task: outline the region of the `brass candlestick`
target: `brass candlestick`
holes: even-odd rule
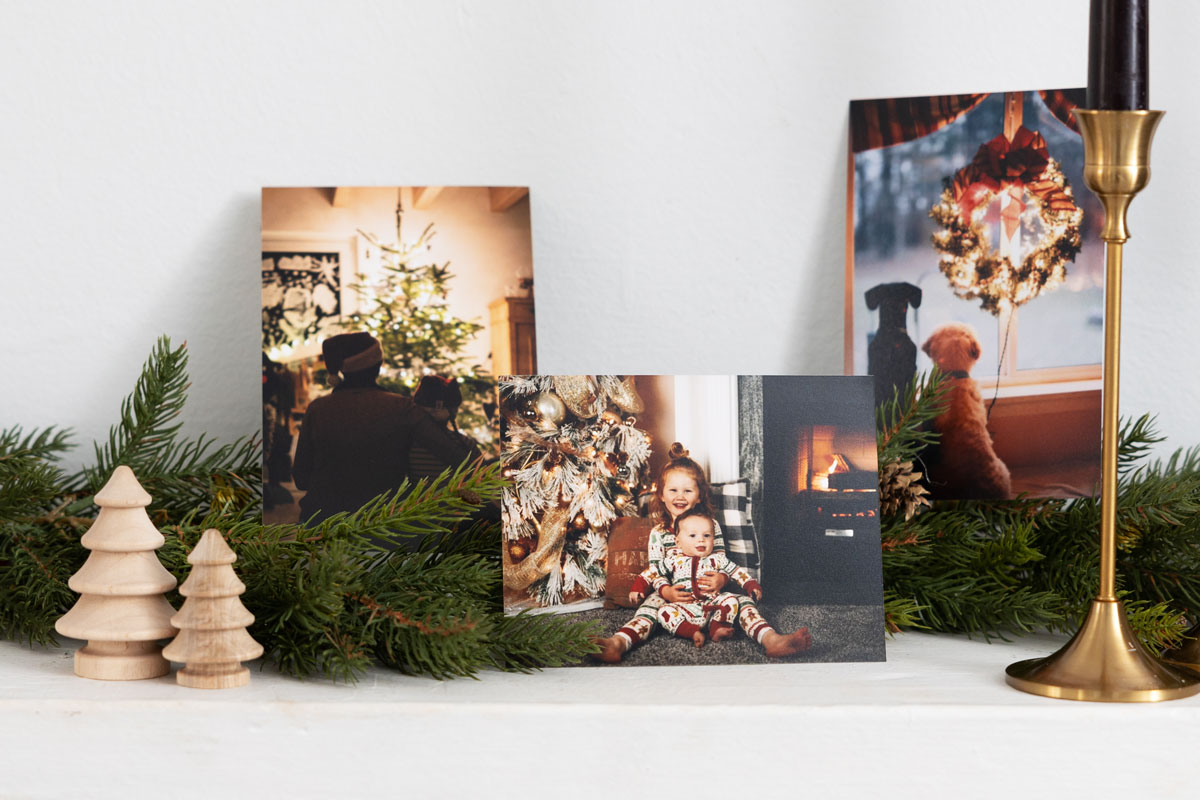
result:
[[[1100,198],[1107,214],[1101,237],[1106,243],[1106,289],[1103,412],[1100,583],[1098,593],[1080,630],[1062,649],[1048,657],[1014,663],[1007,668],[1007,683],[1021,690],[1053,698],[1096,701],[1145,702],[1182,698],[1200,692],[1200,675],[1166,665],[1145,650],[1130,628],[1123,605],[1116,597],[1116,539],[1119,366],[1122,247],[1127,238],[1126,213],[1131,200],[1149,182],[1151,141],[1163,111],[1075,110],[1085,147],[1084,183]]]

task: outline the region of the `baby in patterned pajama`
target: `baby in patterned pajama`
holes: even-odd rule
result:
[[[660,472],[651,506],[654,525],[648,538],[647,555],[649,565],[661,574],[666,572],[661,565],[667,550],[676,546],[675,536],[676,522],[694,509],[712,520],[711,492],[704,470],[692,459],[681,443],[674,442],[668,452],[668,460]],[[607,663],[620,663],[630,649],[647,640],[656,629],[660,609],[670,602],[687,603],[694,600],[691,588],[667,585],[651,593],[638,606],[637,593],[631,594],[631,601],[638,607],[635,615],[611,636],[593,640],[599,649],[591,657]],[[762,645],[767,657],[780,658],[792,656],[808,648],[813,640],[806,627],[785,635],[775,631],[758,610],[753,599],[741,595],[738,600],[737,622],[750,638]],[[726,573],[715,570],[701,573],[697,581],[702,593],[719,594],[731,577]],[[713,522],[714,542],[710,553],[725,553],[720,528]],[[642,595],[652,587],[647,582]]]
[[[698,577],[710,572],[721,572],[736,582],[756,601],[762,596],[761,586],[746,570],[728,560],[723,552],[715,550],[715,524],[712,518],[699,509],[690,509],[678,518],[674,546],[667,549],[659,566],[652,565],[635,580],[629,597],[632,603],[641,603],[649,591],[658,591],[667,586],[683,587],[693,595],[695,601],[664,603],[657,611],[657,621],[666,629],[685,638],[691,638],[697,647],[703,646],[708,638],[716,642],[734,635],[734,620],[738,619],[741,602],[738,595],[723,591],[706,594],[698,581]]]

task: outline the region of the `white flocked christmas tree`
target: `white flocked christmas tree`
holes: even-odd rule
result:
[[[649,436],[636,426],[636,416],[644,408],[631,376],[508,376],[500,379],[500,397],[507,429],[503,454],[504,474],[513,482],[503,491],[503,575],[506,609],[545,608],[590,602],[603,596],[605,588],[608,530],[615,519],[636,514],[636,499],[651,451]]]

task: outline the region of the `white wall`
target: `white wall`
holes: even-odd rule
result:
[[[0,425],[72,424],[83,442],[105,433],[158,333],[190,342],[194,384],[187,425],[227,438],[259,427],[258,292],[259,188],[288,185],[530,185],[542,370],[635,373],[840,372],[847,101],[851,98],[1081,85],[1085,82],[1087,0],[1013,0],[1009,3],[879,0],[723,2],[217,2],[15,3],[0,6],[0,235],[6,257],[0,307]],[[1200,176],[1194,141],[1200,127],[1195,50],[1200,4],[1155,3],[1152,27],[1152,106],[1169,111],[1155,144],[1155,180],[1132,208],[1126,284],[1123,397],[1125,413],[1157,411],[1172,446],[1200,442],[1194,343],[1200,339],[1200,283],[1191,198]]]

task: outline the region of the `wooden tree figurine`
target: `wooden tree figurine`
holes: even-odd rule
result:
[[[176,632],[169,620],[174,610],[162,594],[176,586],[176,580],[160,563],[154,551],[166,541],[145,512],[152,499],[138,482],[131,468],[120,465],[94,499],[101,510],[96,520],[80,541],[91,552],[83,566],[68,581],[69,588],[82,595],[72,608],[56,622],[55,629],[65,636],[89,641],[75,653],[75,674],[99,680],[137,680],[168,674],[170,664],[163,656],[158,641],[170,637]]]
[[[245,630],[255,617],[244,607],[239,598],[246,588],[235,574],[232,565],[238,559],[218,530],[208,529],[187,558],[193,569],[180,587],[180,592],[186,599],[180,611],[170,620],[181,632],[164,650],[164,655],[174,662],[186,662],[186,666],[176,673],[177,682],[184,686],[213,689],[230,688],[246,685],[249,681],[249,670],[240,663],[261,656],[264,649]]]

